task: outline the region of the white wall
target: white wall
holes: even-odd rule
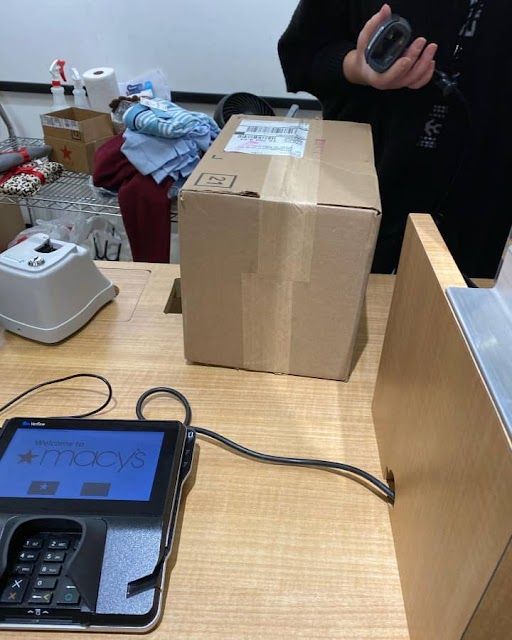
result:
[[[52,103],[52,99],[51,95],[28,94],[4,92],[0,92],[0,101],[13,125],[17,135],[27,137],[42,138],[42,132],[40,118],[40,114],[47,112],[50,108]],[[4,139],[7,135],[6,128],[0,118],[0,140]],[[68,99],[70,106],[72,106],[72,101]]]
[[[174,90],[219,93],[247,90],[261,95],[284,96],[286,92],[276,49],[278,38],[287,25],[298,0],[155,0],[22,0],[2,3],[2,36],[0,40],[0,79],[30,82],[49,82],[48,67],[54,58],[65,58],[69,67],[76,66],[81,71],[98,66],[110,66],[116,68],[120,82],[158,65],[165,72]]]
[[[68,71],[74,65],[82,72],[94,66],[113,66],[119,81],[126,81],[150,68],[159,67],[164,71],[173,90],[207,93],[226,93],[243,90],[262,95],[281,97],[288,96],[277,53],[277,41],[289,21],[298,0],[145,0],[22,0],[2,3],[2,36],[0,40],[0,80],[49,83],[48,67],[55,58],[65,58]],[[41,135],[39,116],[51,106],[51,96],[8,93],[2,91],[0,98],[19,135],[37,137]],[[0,121],[0,140],[5,136],[5,129]]]

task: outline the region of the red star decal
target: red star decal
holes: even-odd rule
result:
[[[65,147],[61,149],[61,151],[63,155],[63,159],[65,159],[66,160],[71,158],[71,150],[68,149],[67,146],[63,146]]]

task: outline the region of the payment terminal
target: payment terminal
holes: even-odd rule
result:
[[[6,422],[0,436],[0,629],[35,629],[146,632],[158,623],[161,614],[166,560],[170,552],[182,485],[190,470],[196,433],[177,422],[16,418]]]

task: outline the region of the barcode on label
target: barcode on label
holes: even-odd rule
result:
[[[303,157],[309,130],[309,124],[299,121],[292,123],[275,121],[267,122],[243,119],[238,125],[237,129],[225,148],[225,152],[234,152],[261,155],[274,155],[289,156],[299,158]]]
[[[293,126],[293,127],[288,126],[280,127],[251,126],[250,126],[245,129],[245,133],[252,133],[275,134],[294,135],[296,131],[297,127]]]

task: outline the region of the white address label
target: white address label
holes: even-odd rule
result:
[[[303,157],[309,130],[309,124],[301,122],[294,123],[276,120],[268,121],[243,119],[225,148],[225,152],[235,152],[260,155],[267,155],[290,156],[298,158]]]
[[[41,118],[42,124],[47,126],[64,129],[80,131],[80,125],[78,121],[63,118],[46,115],[42,115]]]
[[[150,108],[154,108],[163,111],[169,111],[176,110],[176,107],[168,101],[160,98],[146,97],[142,96],[140,100],[141,104]],[[141,93],[136,95],[142,95]]]

